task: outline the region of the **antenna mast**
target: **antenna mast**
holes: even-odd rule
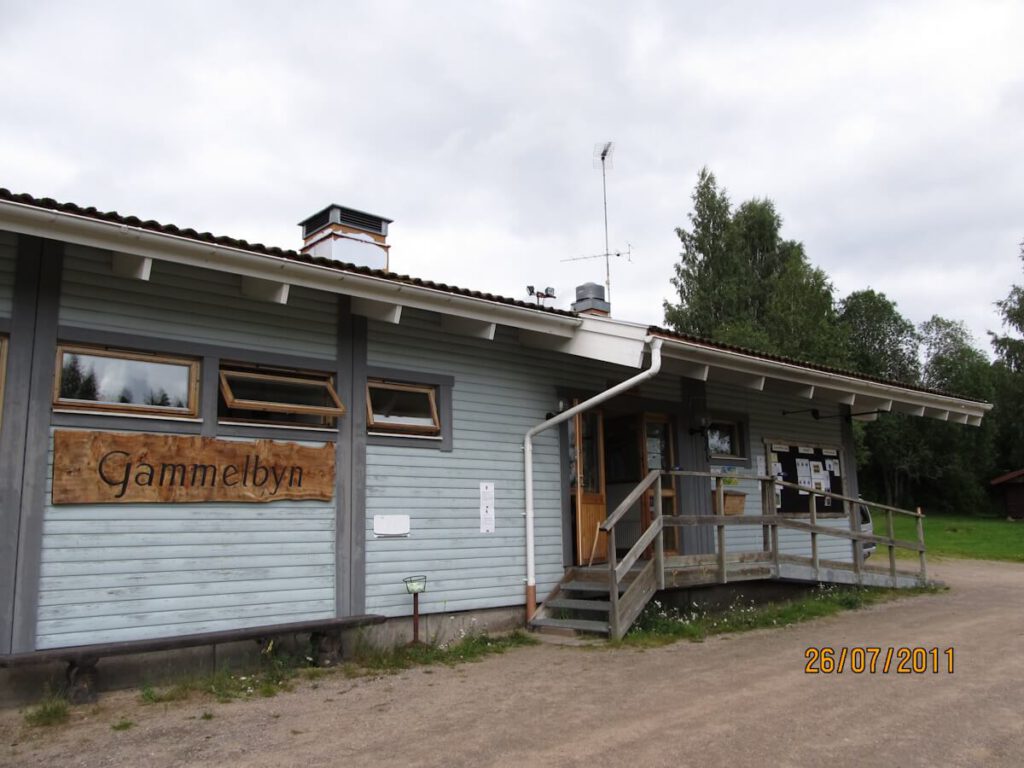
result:
[[[608,227],[606,172],[606,165],[610,163],[614,147],[613,142],[609,141],[595,147],[596,160],[599,159],[601,165],[602,179],[605,246],[604,254],[606,265],[606,300],[610,303],[611,299],[610,278],[610,261]]]
[[[608,228],[607,195],[606,170],[612,166],[613,142],[609,141],[596,144],[594,151],[594,168],[600,166],[602,173],[602,180],[605,250],[602,254],[593,255],[562,259],[561,262],[568,262],[604,258],[606,269],[606,279],[605,283],[606,291],[605,298],[609,303],[611,298],[610,261],[612,257],[626,257],[627,261],[631,261],[631,245],[627,244],[626,251],[619,250],[613,253],[610,250]]]

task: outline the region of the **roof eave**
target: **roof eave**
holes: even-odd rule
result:
[[[911,389],[810,368],[733,351],[718,349],[710,345],[654,334],[663,340],[663,355],[693,367],[692,375],[696,378],[715,379],[713,370],[728,371],[733,375],[720,376],[725,380],[733,380],[756,389],[763,389],[765,381],[769,379],[788,383],[803,393],[805,398],[823,400],[850,406],[853,412],[863,412],[870,421],[871,411],[897,411],[978,426],[985,414],[993,408],[991,404]]]
[[[247,277],[347,295],[383,306],[401,306],[452,315],[486,325],[497,323],[525,330],[570,338],[582,321],[578,318],[455,293],[282,257],[145,229],[116,222],[110,222],[72,213],[48,209],[3,199],[0,203],[0,229],[143,257],[232,273]]]

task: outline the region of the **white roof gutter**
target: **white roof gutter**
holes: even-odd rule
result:
[[[569,338],[583,322],[578,318],[399,282],[385,278],[345,271],[271,255],[141,228],[11,201],[0,201],[0,229],[78,244],[84,246],[221,271],[313,289],[464,317]]]
[[[651,363],[647,369],[632,377],[580,403],[529,429],[524,438],[525,523],[526,529],[526,616],[527,622],[536,611],[536,590],[533,473],[533,438],[538,434],[549,429],[626,391],[657,375],[661,369],[662,357],[661,353],[662,339],[648,337],[647,341],[650,347]]]

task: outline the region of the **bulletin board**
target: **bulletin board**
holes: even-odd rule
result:
[[[844,491],[843,473],[839,448],[808,444],[791,443],[784,441],[769,441],[765,446],[769,473],[786,482],[842,495]],[[776,510],[780,513],[807,513],[809,509],[809,492],[783,487],[776,487]],[[843,513],[842,501],[819,497],[817,508],[819,513]]]

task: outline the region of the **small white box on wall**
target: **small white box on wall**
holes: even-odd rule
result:
[[[398,514],[400,515],[374,515],[373,520],[373,534],[378,537],[391,537],[408,536],[410,532],[410,515]]]

